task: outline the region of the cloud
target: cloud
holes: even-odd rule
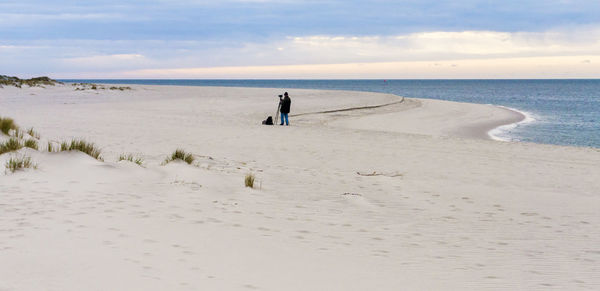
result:
[[[259,39],[263,40],[285,36],[337,35],[348,36],[393,35],[432,31],[539,31],[572,25],[577,26],[596,23],[600,23],[600,7],[597,0],[581,0],[575,1],[553,0],[504,1],[470,0],[455,1],[415,0],[396,1],[392,0],[365,1],[353,0],[329,0],[325,1],[307,0],[231,0],[218,1],[200,0],[169,1],[165,0],[131,0],[127,1],[107,0],[74,1],[70,0],[43,1],[39,0],[15,1],[17,0],[0,1],[0,36],[6,39],[58,39],[62,38],[124,40],[137,39],[190,40]]]
[[[319,58],[327,58],[335,62],[354,61],[364,61],[443,60],[460,58],[503,57],[538,56],[589,54],[600,52],[600,28],[581,29],[577,32],[564,31],[530,32],[518,32],[514,33],[506,32],[480,31],[445,32],[446,31],[414,33],[403,35],[381,37],[377,36],[363,37],[317,36],[290,38],[286,44],[280,45],[287,51],[293,51],[307,56],[318,52]]]
[[[212,79],[261,78],[272,79],[283,78],[304,79],[325,78],[329,79],[364,78],[397,79],[409,78],[436,79],[473,78],[477,79],[484,78],[597,78],[600,70],[600,65],[581,64],[579,57],[570,57],[546,57],[456,60],[434,63],[426,61],[405,62],[361,63],[308,65],[219,67],[201,68],[158,69],[125,71],[110,75],[110,77],[123,78],[207,78]],[[588,56],[590,60],[600,61],[600,56]]]
[[[112,55],[100,55],[84,57],[67,58],[62,60],[63,64],[71,68],[75,68],[88,69],[93,68],[97,70],[107,70],[105,69],[117,70],[130,67],[138,67],[147,61],[143,55],[139,54],[114,54]]]
[[[577,57],[577,64],[587,64],[581,60],[595,61],[592,57],[600,54],[600,27],[583,26],[576,29],[561,29],[538,32],[456,31],[434,31],[392,35],[349,36],[337,35],[292,36],[265,40],[259,39],[252,42],[225,41],[107,40],[72,40],[3,42],[0,50],[7,53],[0,55],[0,61],[6,69],[14,71],[39,67],[50,71],[39,71],[39,74],[73,76],[85,72],[96,72],[97,76],[119,75],[123,72],[154,73],[164,77],[171,72],[176,77],[192,69],[196,72],[230,72],[235,68],[246,74],[246,78],[254,78],[256,72],[264,72],[263,68],[287,68],[288,75],[282,73],[277,77],[288,78],[296,76],[292,69],[308,73],[304,66],[320,69],[329,65],[333,68],[346,69],[343,64],[385,64],[390,63],[405,64],[423,62],[422,68],[460,68],[459,72],[466,74],[469,67],[468,60],[490,60],[496,63],[501,59],[522,60],[530,59],[554,61],[564,58]],[[374,70],[364,72],[363,78],[368,78],[374,74]],[[14,47],[27,47],[22,52]],[[561,62],[559,66],[566,67],[568,63]],[[229,68],[224,71],[215,68]],[[345,72],[337,72],[340,77]],[[211,75],[202,73],[197,76]],[[21,62],[13,61],[20,58]]]

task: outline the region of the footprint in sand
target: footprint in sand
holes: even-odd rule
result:
[[[224,222],[220,220],[215,218],[209,217],[207,220],[212,223],[221,223]]]

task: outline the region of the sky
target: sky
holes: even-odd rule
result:
[[[132,1],[0,0],[0,74],[27,77],[46,75],[56,78],[74,78],[245,79],[432,79],[499,78],[600,78],[600,0],[523,0],[519,1],[465,0],[446,1],[442,0],[305,1],[293,0],[226,0],[220,1],[188,0],[170,1],[162,0]]]

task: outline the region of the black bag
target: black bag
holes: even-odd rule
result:
[[[265,125],[273,125],[273,121],[272,116],[268,116],[267,119],[262,121],[262,124]]]

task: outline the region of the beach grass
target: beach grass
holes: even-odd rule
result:
[[[49,152],[53,152],[55,151],[53,146],[52,142],[48,141],[47,147],[47,151]]]
[[[32,139],[27,139],[29,140],[25,140],[24,145],[26,147],[31,148],[35,150],[38,150],[38,142],[36,140]]]
[[[250,173],[245,176],[245,187],[255,188],[254,187],[255,177],[254,175]]]
[[[9,118],[4,118],[0,117],[0,131],[6,135],[9,135],[10,131],[13,130],[18,130],[18,126],[15,123],[13,119]]]
[[[39,133],[35,131],[33,127],[32,127],[28,129],[27,132],[30,136],[36,139],[40,139],[40,135]]]
[[[61,143],[59,151],[80,151],[100,161],[104,161],[101,155],[101,150],[94,144],[90,142],[86,141],[82,139],[76,139],[69,142],[65,141]]]
[[[178,159],[183,161],[189,164],[191,164],[195,159],[192,153],[188,153],[184,151],[186,150],[181,149],[177,149],[170,156],[165,159],[164,164],[166,164],[170,162]]]
[[[118,90],[122,91],[127,90],[132,90],[132,88],[127,86],[125,87],[119,87],[113,86],[108,89],[113,90]]]
[[[39,77],[28,79],[21,79],[17,77],[11,76],[0,75],[0,86],[3,85],[14,86],[22,89],[22,85],[26,85],[32,87],[43,87],[43,85],[49,85],[53,86],[57,84],[64,84],[61,82],[59,82],[48,77]]]
[[[143,165],[143,158],[139,156],[135,156],[132,154],[121,154],[119,157],[118,161],[127,161],[132,162],[141,166]]]
[[[23,144],[16,138],[13,137],[3,143],[0,143],[0,154],[3,154],[9,152],[18,150],[22,148],[23,148]]]
[[[27,156],[23,155],[25,156],[18,156],[20,157],[15,156],[11,157],[5,164],[6,170],[12,173],[16,172],[18,170],[26,168],[32,168],[36,169],[37,165],[33,163],[31,157]]]

